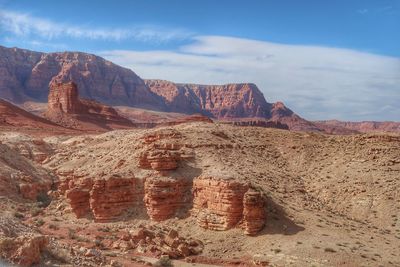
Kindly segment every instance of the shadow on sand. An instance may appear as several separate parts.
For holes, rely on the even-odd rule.
[[[266,224],[262,230],[256,235],[270,235],[274,234],[289,235],[294,235],[301,231],[305,230],[305,228],[294,223],[287,215],[284,210],[282,206],[274,202],[273,198],[267,197],[266,200]]]

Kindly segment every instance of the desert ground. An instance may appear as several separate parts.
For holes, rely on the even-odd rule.
[[[3,129],[0,133],[1,160],[0,201],[1,212],[0,229],[0,254],[6,261],[28,266],[145,266],[161,264],[158,259],[168,252],[175,266],[400,266],[400,134],[374,133],[340,136],[255,127],[241,127],[215,123],[192,122],[149,129],[116,130],[98,134],[85,134],[73,132],[66,134],[49,134]],[[218,212],[208,205],[204,211],[196,205],[196,192],[201,189],[196,181],[200,176],[219,181],[221,193],[226,180],[249,186],[262,195],[265,224],[256,234],[246,235],[240,222],[224,229],[201,224],[200,212]],[[91,199],[91,211],[70,195],[71,183],[76,186],[88,180],[94,184],[100,180],[115,179],[134,179],[137,187],[135,206],[110,206],[122,210],[112,217],[113,210],[101,209],[102,205],[117,196],[124,200],[124,193],[102,191],[97,204]],[[164,238],[172,233],[196,248],[190,247],[192,253],[175,255],[164,250],[167,239],[153,243],[146,234]],[[163,151],[164,155],[181,155],[175,166],[156,168],[143,168],[143,154]],[[164,194],[165,188],[152,187],[140,193],[140,180],[149,181],[185,181],[171,187],[177,189],[164,200],[152,200],[152,188]],[[213,199],[216,208],[235,200],[234,199]],[[25,259],[18,254],[28,250],[34,260]],[[220,216],[230,217],[229,209]],[[21,184],[29,184],[27,192]]]

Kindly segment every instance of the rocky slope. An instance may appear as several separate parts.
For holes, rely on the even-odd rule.
[[[400,136],[393,134],[364,134],[349,136],[337,136],[252,127],[240,127],[217,123],[196,122],[150,129],[118,130],[96,135],[44,137],[41,143],[26,135],[17,138],[15,133],[3,133],[0,137],[4,149],[0,155],[12,155],[3,158],[0,177],[8,176],[5,188],[15,188],[12,195],[0,194],[0,246],[11,245],[1,257],[19,263],[18,253],[21,242],[10,242],[10,238],[30,242],[25,233],[1,233],[2,218],[14,217],[13,227],[27,226],[34,232],[48,236],[49,242],[44,252],[39,245],[29,264],[40,258],[47,266],[96,266],[108,264],[127,266],[141,266],[162,255],[198,263],[213,263],[217,265],[258,266],[267,264],[275,266],[374,266],[378,263],[384,266],[399,266],[399,208]],[[30,181],[55,181],[50,191],[51,203],[45,208],[38,202],[23,199],[18,187],[25,172],[37,174]],[[25,149],[34,146],[51,148],[41,166],[31,160],[35,159]],[[187,262],[177,261],[176,266],[192,266]],[[46,172],[51,172],[55,175],[47,178]]]
[[[47,132],[52,130],[57,131],[63,130],[63,127],[41,117],[37,116],[18,107],[4,100],[0,99],[0,128],[19,128],[19,129],[23,128],[27,130],[32,129],[40,130],[44,130]]]
[[[400,140],[398,135],[376,134],[349,136],[331,136],[314,133],[303,133],[252,127],[238,127],[216,123],[189,123],[174,126],[151,129],[109,132],[98,136],[75,137],[59,144],[59,154],[54,155],[45,165],[59,174],[60,180],[79,181],[86,179],[93,182],[107,180],[110,175],[117,173],[124,182],[119,193],[104,188],[102,192],[109,192],[110,199],[93,199],[91,189],[87,189],[89,201],[85,200],[85,222],[101,221],[108,215],[107,221],[126,221],[129,228],[133,222],[155,222],[159,225],[173,225],[180,228],[179,232],[204,241],[203,257],[259,257],[277,266],[287,266],[291,261],[294,266],[306,266],[310,264],[322,266],[346,266],[373,265],[378,261],[384,265],[393,266],[397,264],[399,237],[397,213],[398,209],[398,175],[400,166],[398,161]],[[69,206],[55,213],[72,221],[76,220],[74,205]],[[68,197],[61,193],[54,204],[69,203]],[[93,209],[93,205],[98,205],[107,209]],[[104,210],[112,210],[118,213],[116,217],[111,213]],[[255,237],[245,237],[245,232]]]

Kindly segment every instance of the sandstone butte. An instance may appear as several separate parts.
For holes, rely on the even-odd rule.
[[[251,184],[229,179],[214,177],[197,177],[192,180],[184,177],[178,178],[171,174],[180,166],[180,162],[193,156],[180,153],[181,145],[174,143],[166,144],[159,146],[155,145],[155,141],[169,137],[175,138],[180,136],[148,135],[142,141],[147,150],[139,155],[137,163],[140,168],[151,170],[151,174],[145,178],[112,176],[107,178],[101,178],[69,177],[63,180],[59,186],[58,193],[68,199],[72,210],[78,218],[85,217],[92,218],[97,222],[112,222],[128,216],[132,212],[136,214],[144,211],[152,221],[163,221],[171,218],[191,215],[195,218],[200,226],[206,229],[222,231],[237,227],[243,228],[245,233],[249,235],[256,235],[264,226],[266,218],[265,211],[265,199],[262,193],[252,188]]]
[[[48,106],[45,115],[46,118],[56,123],[66,127],[75,128],[92,128],[94,129],[99,128],[108,129],[108,130],[116,128],[128,128],[133,127],[133,123],[129,120],[119,115],[115,109],[92,100],[80,99],[77,86],[74,82],[70,82],[62,83],[53,81],[50,85],[50,89],[48,97]]]

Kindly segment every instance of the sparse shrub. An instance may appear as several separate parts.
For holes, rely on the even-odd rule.
[[[103,245],[101,240],[97,239],[95,239],[94,242],[95,246],[98,247],[102,247]]]
[[[325,247],[324,251],[327,252],[335,253],[337,251],[332,248],[328,248],[330,247],[326,248]]]
[[[19,219],[25,218],[24,217],[24,215],[23,214],[18,212],[14,212],[13,216],[14,214],[14,218],[15,217]]]
[[[273,250],[276,254],[281,252],[282,250],[278,248],[274,249]]]
[[[68,231],[68,238],[71,239],[76,239],[77,237],[74,231],[74,230],[69,228]]]
[[[42,209],[38,207],[33,207],[31,211],[31,213],[30,211],[32,217],[36,217],[38,215],[42,212]]]
[[[51,200],[49,196],[44,192],[40,192],[37,196],[37,200],[38,204],[39,207],[44,208],[48,206],[51,202]]]
[[[39,227],[45,224],[45,223],[43,219],[39,219],[35,221],[35,225]]]
[[[58,225],[50,223],[48,226],[49,229],[58,230],[59,229]]]

